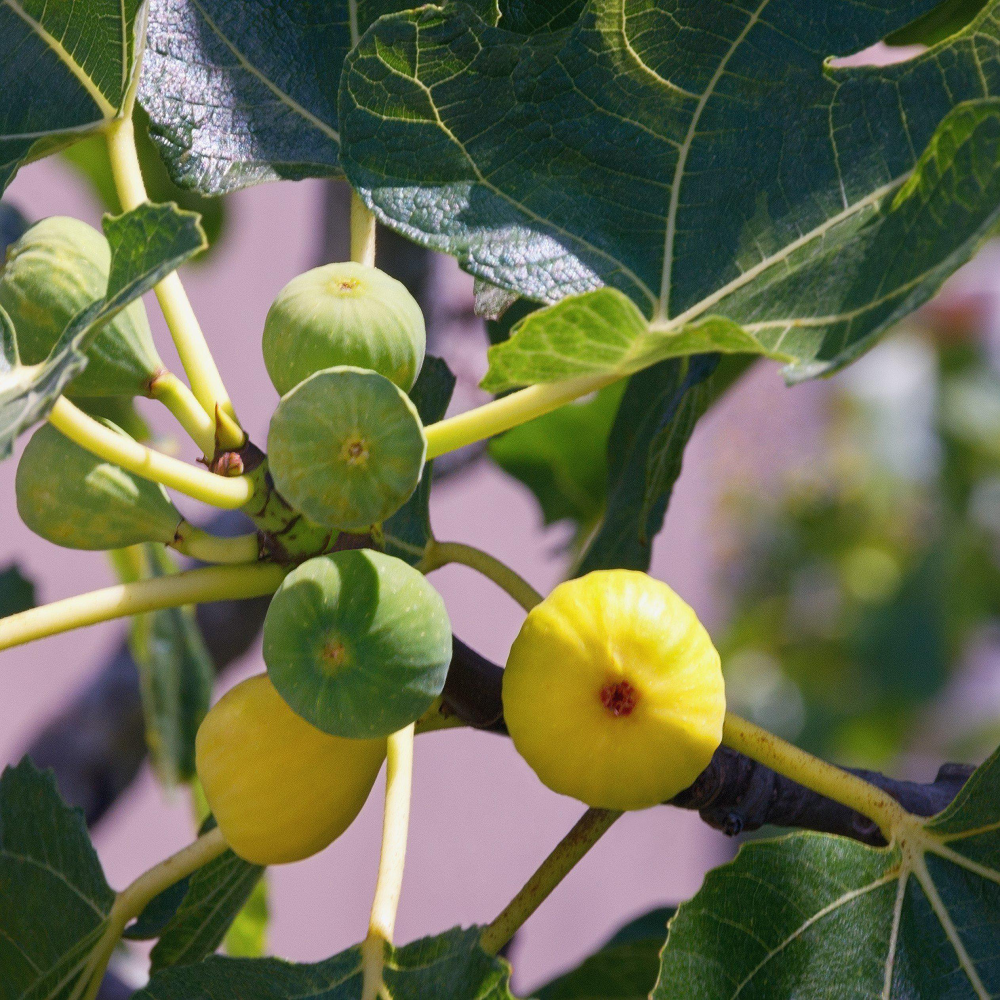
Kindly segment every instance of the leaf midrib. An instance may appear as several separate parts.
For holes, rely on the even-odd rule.
[[[97,106],[106,120],[115,118],[118,111],[107,99],[83,68],[58,39],[45,29],[42,24],[30,16],[16,0],[0,0],[5,5],[28,25],[77,79]]]
[[[190,0],[208,26],[230,51],[244,70],[252,75],[277,97],[279,101],[335,142],[339,144],[339,131],[315,115],[280,88],[249,60],[232,42],[213,20],[198,0]]]

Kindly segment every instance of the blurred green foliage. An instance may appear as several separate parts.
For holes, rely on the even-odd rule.
[[[1000,614],[1000,378],[984,349],[965,337],[931,337],[908,334],[894,338],[833,383],[825,445],[806,467],[795,470],[778,496],[762,497],[755,482],[731,492],[726,505],[731,541],[723,572],[732,610],[719,638],[731,708],[809,748],[847,763],[884,766],[932,722],[933,706]],[[972,736],[971,731],[950,733],[952,747]]]

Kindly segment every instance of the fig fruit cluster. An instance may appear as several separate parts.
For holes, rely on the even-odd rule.
[[[390,516],[403,505],[418,485],[426,457],[426,441],[419,415],[407,394],[418,376],[425,354],[425,327],[420,307],[402,284],[374,267],[349,262],[321,266],[295,278],[282,290],[268,312],[263,337],[263,351],[269,375],[282,397],[271,419],[268,440],[269,468],[280,495],[314,522],[336,530],[363,533]]]

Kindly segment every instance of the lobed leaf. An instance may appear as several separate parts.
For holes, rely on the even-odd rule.
[[[537,992],[537,1000],[646,1000],[656,980],[659,964],[659,955],[666,933],[667,922],[675,911],[671,908],[660,908],[640,916],[622,928],[598,951],[584,960],[579,966],[548,983]]]
[[[29,997],[47,1000],[67,1000],[80,979],[88,955],[106,926],[115,895],[107,883],[87,833],[82,811],[68,806],[60,799],[52,774],[39,772],[27,758],[18,765],[6,768],[0,778],[0,1000],[22,1000]]]
[[[138,0],[65,0],[56,4],[45,0],[1,0],[0,5],[0,190],[5,189],[21,165],[50,153],[102,128],[122,114],[138,61],[136,57],[147,4]]]
[[[900,832],[890,848],[873,848],[845,838],[805,833],[745,845],[735,861],[710,873],[698,895],[680,906],[670,925],[653,1000],[684,995],[713,1000],[720,998],[884,997],[891,998],[938,996],[983,1000],[1000,992],[1000,968],[996,946],[1000,936],[1000,750],[980,767],[944,813]]]
[[[274,959],[240,959],[216,957],[196,965],[161,971],[154,976],[148,987],[135,994],[135,1000],[188,1000],[195,995],[203,1000],[313,1000],[356,1000],[360,995],[362,974],[360,949],[357,945],[329,959],[313,964],[293,964]],[[478,946],[480,929],[454,929],[437,936],[425,938],[400,948],[386,947],[385,994],[390,1000],[469,1000],[513,1000],[509,985],[510,968],[504,960],[487,954]]]
[[[105,218],[104,229],[112,250],[111,269],[106,297],[83,310],[72,320],[44,362],[30,366],[22,365],[17,350],[16,332],[6,313],[0,308],[0,460],[8,456],[17,437],[36,422],[45,418],[66,387],[87,365],[86,351],[102,324],[143,294],[206,245],[196,214],[180,211],[173,204],[157,205],[147,203],[119,216]]]
[[[1000,212],[1000,104],[1000,2],[993,0],[964,30],[908,62],[887,66],[833,66],[826,59],[865,48],[932,8],[932,0],[838,4],[835,17],[809,5],[771,3],[676,4],[673,0],[590,0],[571,27],[524,36],[490,26],[464,6],[429,7],[380,19],[347,60],[340,100],[344,171],[380,220],[426,245],[451,253],[476,276],[544,303],[591,291],[583,303],[531,317],[509,342],[493,349],[486,385],[494,391],[588,371],[624,375],[670,356],[713,351],[753,351],[788,362],[797,378],[826,372],[854,358],[890,325],[921,303],[995,231]]]

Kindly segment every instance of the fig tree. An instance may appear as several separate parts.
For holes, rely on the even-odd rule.
[[[407,392],[413,386],[423,361],[425,350],[425,324],[420,308],[403,284],[378,269],[351,261],[320,266],[294,278],[278,295],[267,314],[263,336],[263,355],[272,383],[282,396],[315,371],[344,365],[374,370]]]
[[[442,598],[421,573],[400,559],[368,549],[353,549],[312,558],[290,572],[273,597],[265,619],[263,651],[269,675],[279,693],[298,714],[325,732],[348,737],[386,736],[418,718],[442,691],[452,651],[451,625]]]
[[[644,808],[668,800],[694,782],[721,743],[726,700],[718,652],[693,611],[671,588],[644,573],[627,570],[596,571],[560,585],[528,615],[512,647],[503,676],[503,715],[516,748],[547,787],[596,807],[626,810]]]
[[[351,367],[334,367],[313,374],[283,397],[271,419],[268,438],[268,454],[271,476],[283,498],[318,524],[345,531],[365,532],[397,511],[414,491],[420,479],[426,454],[426,441],[420,419],[412,402],[396,385],[378,373]]]
[[[38,535],[56,544],[71,548],[97,550],[120,548],[143,542],[171,542],[182,517],[160,485],[134,475],[99,458],[70,440],[50,424],[43,424],[32,436],[22,454],[16,471],[15,488],[18,512],[26,525]],[[107,421],[106,425],[122,432]]]
[[[343,739],[319,731],[291,710],[278,694],[265,674],[260,674],[242,682],[225,694],[204,718],[196,737],[196,770],[215,820],[233,851],[247,861],[263,866],[303,860],[326,847],[349,827],[365,803],[385,757],[386,740]]]
[[[39,221],[10,246],[0,276],[0,304],[14,323],[21,360],[27,365],[44,361],[73,316],[106,295],[111,256],[108,240],[94,228],[75,218],[56,216]],[[72,382],[67,394],[73,396],[133,396],[146,394],[150,380],[163,366],[155,348],[143,304],[137,300],[104,324],[86,352],[89,361],[85,370]]]

